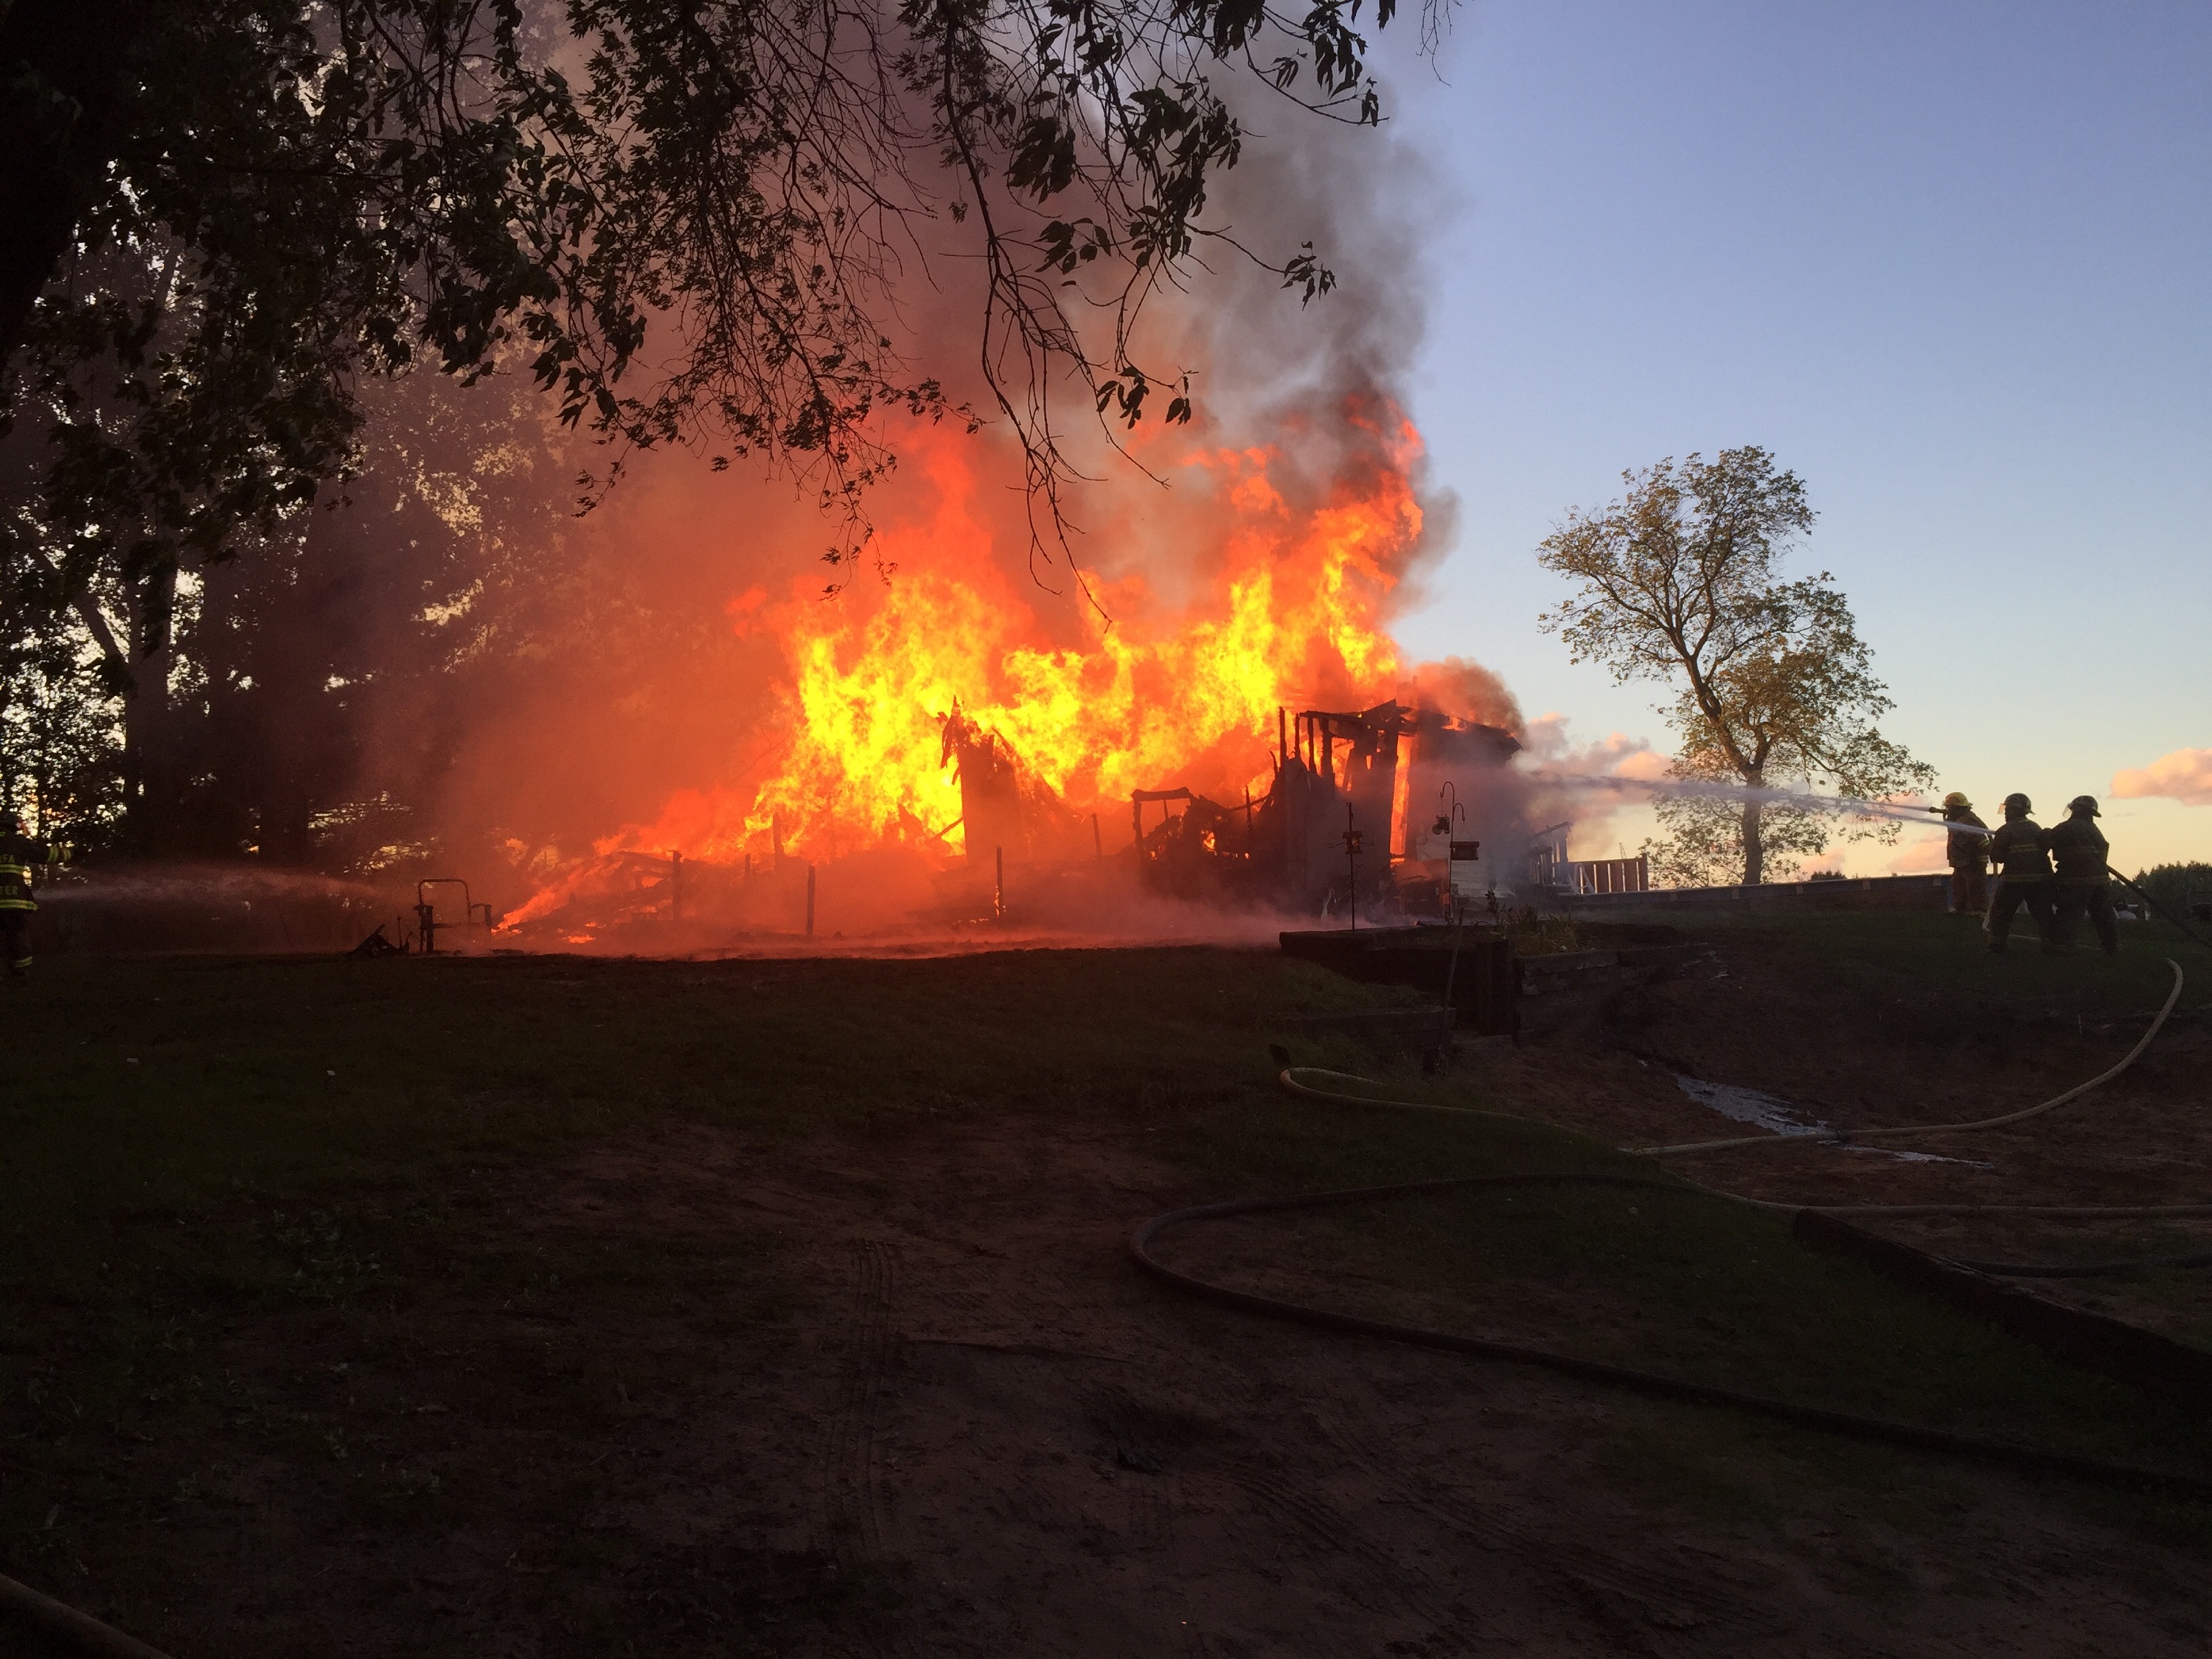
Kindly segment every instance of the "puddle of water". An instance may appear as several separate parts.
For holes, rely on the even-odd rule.
[[[1828,1126],[1784,1100],[1747,1087],[1709,1082],[1678,1074],[1674,1080],[1685,1094],[1733,1121],[1757,1127],[1782,1136],[1818,1135],[1831,1133]],[[1901,1161],[1963,1164],[1978,1168],[1991,1167],[1980,1161],[1872,1146],[1848,1145],[1842,1149],[1850,1152],[1887,1158]]]
[[[1902,1161],[1917,1161],[1964,1164],[1978,1169],[1989,1169],[1994,1166],[1985,1161],[1958,1158],[1904,1150],[1859,1145],[1847,1145],[1841,1149],[1848,1152],[1886,1157]]]
[[[1825,1126],[1800,1114],[1790,1103],[1749,1088],[1708,1082],[1678,1074],[1675,1080],[1681,1090],[1692,1098],[1734,1121],[1759,1127],[1784,1136],[1822,1133]]]

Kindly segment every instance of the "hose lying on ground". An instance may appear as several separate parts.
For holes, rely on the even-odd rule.
[[[2208,942],[2161,902],[2134,882],[2119,874],[2117,871],[2107,871],[2112,878],[2142,900],[2144,903],[2195,943],[2204,948],[2212,949],[2212,944]]]
[[[1992,1117],[1946,1124],[1784,1135],[1776,1133],[1623,1150],[1650,1157],[1769,1146],[1851,1146],[1865,1140],[1983,1131],[2026,1121],[2068,1104],[2124,1073],[2136,1061],[2161,1030],[2180,996],[2185,980],[2179,964],[2167,958],[2174,979],[2168,995],[2143,1036],[2118,1063],[2088,1080],[2027,1109]],[[1972,1213],[2119,1218],[2212,1217],[2212,1204],[2135,1206],[1955,1204],[1808,1206],[1758,1199],[1692,1182],[1698,1189],[1768,1211],[1792,1212],[1805,1209],[1839,1216],[1904,1216]],[[1300,1081],[1301,1075],[1379,1087],[1370,1079],[1320,1068],[1291,1066],[1279,1075],[1287,1091],[1314,1100],[1388,1110],[1416,1111],[1521,1121],[1515,1115],[1431,1103],[1389,1100],[1320,1089]],[[2081,1276],[2154,1267],[2212,1265],[2212,1254],[2191,1253],[2074,1268],[2023,1264],[1960,1263],[1979,1271],[2026,1276]]]
[[[76,1609],[4,1576],[0,1576],[0,1618],[11,1617],[64,1643],[79,1652],[103,1659],[166,1659],[158,1650]]]
[[[1770,1134],[1658,1146],[1626,1149],[1653,1157],[1759,1146],[1806,1142],[1831,1145],[1923,1138],[1935,1135],[1987,1130],[2029,1120],[2055,1109],[2096,1089],[2126,1072],[2154,1039],[2170,1015],[2184,987],[2183,972],[2177,962],[2166,960],[2174,976],[2169,994],[2142,1038],[2119,1062],[2097,1076],[2049,1100],[2016,1112],[1975,1121],[1924,1126],[1905,1126],[1783,1136]]]
[[[1161,1234],[1194,1223],[1251,1214],[1328,1207],[1476,1188],[1551,1184],[1607,1185],[1680,1193],[1686,1188],[1675,1182],[1600,1174],[1455,1177],[1276,1198],[1236,1200],[1182,1209],[1152,1218],[1133,1230],[1127,1248],[1140,1269],[1181,1290],[1220,1304],[1320,1328],[1540,1368],[1650,1395],[1736,1410],[1852,1437],[2132,1487],[2150,1486],[2202,1502],[2212,1502],[2212,1479],[2111,1463],[2028,1446],[1830,1410],[1696,1382],[1531,1346],[1392,1322],[1267,1297],[1182,1273],[1158,1260],[1150,1249]]]
[[[2049,1279],[2106,1276],[2162,1267],[2192,1267],[2212,1266],[2212,1251],[2199,1251],[2086,1264],[2029,1264],[1983,1261],[1962,1258],[1952,1258],[1956,1266],[1981,1273],[2004,1277]]]
[[[1245,1291],[1170,1267],[1151,1253],[1152,1242],[1176,1227],[1229,1217],[1337,1206],[1450,1191],[1517,1186],[1584,1184],[1700,1192],[1771,1212],[1850,1215],[1994,1213],[2116,1218],[2212,1216],[2212,1205],[2124,1206],[1955,1205],[1801,1206],[1756,1199],[1699,1185],[1609,1175],[1537,1175],[1458,1177],[1193,1206],[1152,1218],[1134,1228],[1127,1246],[1139,1268],[1174,1287],[1224,1305],[1321,1328],[1525,1364],[1662,1397],[1718,1406],[1856,1437],[2126,1486],[2153,1487],[2212,1502],[2212,1479],[2127,1466],[1751,1395],[1530,1346],[1382,1321]],[[2148,1032],[2119,1063],[2082,1085],[2026,1110],[1966,1123],[1911,1127],[1900,1133],[1954,1133],[2011,1125],[2057,1109],[2127,1071],[2162,1027],[2183,987],[2182,969],[2169,958],[2174,985]],[[1279,1077],[1286,1091],[1308,1098],[1370,1108],[1526,1121],[1515,1115],[1431,1103],[1386,1100],[1313,1087],[1300,1076],[1375,1085],[1371,1080],[1320,1068],[1285,1067]],[[2080,1268],[1956,1262],[1979,1271],[2057,1277],[2137,1267],[2212,1264],[2212,1252]],[[1764,1139],[1818,1139],[1831,1146],[1862,1137],[1770,1136],[1666,1148],[1626,1149],[1651,1154],[1756,1144]]]

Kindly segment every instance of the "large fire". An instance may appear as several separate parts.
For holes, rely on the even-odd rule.
[[[883,530],[877,550],[891,574],[826,601],[801,578],[781,600],[752,587],[731,600],[732,626],[781,659],[778,708],[763,753],[726,757],[726,770],[596,844],[599,859],[635,849],[731,864],[781,853],[818,863],[890,843],[960,851],[961,787],[946,752],[945,719],[954,712],[1002,740],[1027,773],[1079,814],[1103,809],[1109,830],[1121,827],[1132,790],[1170,784],[1266,793],[1280,709],[1330,697],[1339,708],[1390,696],[1402,666],[1386,625],[1391,595],[1419,541],[1423,517],[1412,477],[1422,450],[1418,433],[1395,409],[1382,404],[1346,409],[1360,454],[1307,508],[1293,509],[1273,475],[1282,458],[1269,449],[1214,450],[1189,463],[1212,475],[1210,545],[1188,564],[1207,574],[1202,592],[1168,603],[1141,576],[1109,581],[1091,573],[1077,643],[1055,645],[1037,607],[1051,597],[996,553],[978,498],[973,441],[925,432],[905,447],[938,495],[933,519]],[[518,925],[556,908],[587,875],[588,860],[515,915]]]

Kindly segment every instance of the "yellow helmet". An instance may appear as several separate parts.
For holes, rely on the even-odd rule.
[[[1960,809],[1971,810],[1972,803],[1963,792],[1954,791],[1946,794],[1942,804],[1947,809]]]

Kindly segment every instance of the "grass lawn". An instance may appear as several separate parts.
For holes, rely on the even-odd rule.
[[[866,1176],[898,1190],[905,1139],[932,1124],[1001,1125],[1012,1135],[1143,1134],[1199,1199],[1466,1172],[1650,1169],[1552,1125],[1370,1115],[1286,1099],[1273,1086],[1273,1015],[1392,1000],[1266,951],[1167,950],[1004,953],[925,961],[659,962],[580,958],[50,960],[0,993],[10,1073],[0,1114],[0,1571],[159,1629],[166,1607],[190,1605],[204,1630],[252,1565],[193,1556],[190,1586],[164,1561],[202,1522],[216,1466],[341,1468],[300,1524],[309,1543],[404,1531],[466,1503],[429,1462],[357,1421],[356,1380],[446,1363],[410,1310],[457,1298],[514,1340],[416,1407],[512,1462],[506,1418],[541,1407],[575,1435],[612,1431],[652,1368],[703,1387],[690,1352],[741,1342],[768,1354],[803,1342],[817,1309],[782,1264],[793,1231],[733,1214],[724,1230],[543,1236],[494,1224],[565,1159],[701,1127],[742,1130],[767,1176],[776,1152],[831,1130],[881,1154]],[[1818,1403],[2137,1462],[2212,1471],[2212,1438],[2174,1409],[2085,1374],[1789,1238],[1786,1225],[1683,1187],[1644,1196],[1571,1189],[1436,1200],[1184,1236],[1176,1258],[1304,1283],[1359,1305]],[[1914,1024],[2053,1009],[2117,1021],[2156,1004],[2168,973],[2139,938],[2121,962],[1984,957],[1947,918],[1837,915],[1732,924],[1791,949],[1815,943],[1840,994]],[[1656,1467],[1675,1480],[1717,1444],[1818,1439],[1657,1407],[1621,1440],[1622,1479]],[[1437,1080],[1304,1041],[1295,1057],[1384,1075],[1396,1091],[1514,1111],[1480,1064]],[[2084,1490],[2063,1500],[2166,1538],[2198,1536],[2201,1518],[2182,1506]],[[617,1540],[580,1546],[559,1594],[579,1597],[577,1651],[590,1651],[592,1578],[633,1570]],[[502,1503],[580,1514],[587,1496],[507,1468]],[[651,1341],[628,1353],[592,1340],[592,1321],[609,1310],[665,1316]],[[1898,1461],[1871,1449],[1823,1444],[1811,1454],[1840,1482]],[[240,1651],[313,1651],[306,1638]]]

